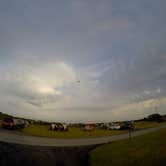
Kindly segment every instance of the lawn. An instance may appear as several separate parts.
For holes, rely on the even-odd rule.
[[[93,131],[81,131],[80,128],[72,127],[70,127],[68,132],[50,131],[48,125],[30,124],[29,126],[23,129],[22,130],[23,133],[30,135],[43,137],[60,138],[80,138],[97,137],[110,136],[122,134],[127,132],[129,131],[122,131],[98,129],[97,128]],[[166,123],[148,122],[144,121],[146,122],[136,122],[135,125],[135,129],[141,129],[145,128],[156,127],[163,124],[166,124]]]
[[[161,125],[166,124],[165,122],[160,123],[156,122],[144,121],[139,121],[141,122],[136,122],[134,123],[135,129],[140,129],[149,128],[156,127]]]
[[[165,128],[156,132],[133,138],[130,140],[127,139],[125,140],[114,142],[99,147],[89,153],[90,157],[90,165],[93,166],[145,166],[159,166],[166,165],[166,128]]]
[[[81,138],[96,137],[109,136],[121,134],[125,133],[127,131],[113,131],[98,129],[93,130],[95,131],[81,131],[80,128],[76,128],[72,127],[69,128],[69,131],[65,132],[55,131],[50,131],[48,125],[44,125],[32,124],[27,127],[21,130],[25,133],[25,134],[37,136],[44,137],[62,138]]]

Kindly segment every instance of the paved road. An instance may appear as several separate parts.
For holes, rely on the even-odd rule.
[[[119,135],[111,136],[96,138],[77,139],[64,139],[48,138],[38,137],[23,135],[18,132],[9,131],[1,129],[0,130],[0,141],[4,142],[13,143],[30,145],[45,146],[63,147],[70,146],[77,146],[90,145],[94,145],[106,143],[110,142],[124,139],[129,137],[129,134],[123,134]],[[138,131],[132,132],[132,137],[133,137],[156,131],[162,128],[165,128],[166,126],[166,125],[164,125],[162,126],[153,128],[145,129]]]

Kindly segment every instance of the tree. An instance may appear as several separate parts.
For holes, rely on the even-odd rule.
[[[152,121],[161,122],[162,120],[162,116],[159,114],[152,114],[148,116],[148,121]]]

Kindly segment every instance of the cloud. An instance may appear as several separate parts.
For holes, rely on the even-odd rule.
[[[59,62],[59,63],[40,64],[41,66],[36,67],[36,66],[27,65],[23,66],[19,65],[18,67],[14,66],[14,68],[12,68],[12,64],[7,70],[5,67],[6,73],[3,73],[4,77],[3,76],[0,78],[1,84],[1,88],[0,90],[4,92],[2,93],[4,94],[15,97],[16,98],[20,98],[24,100],[24,102],[26,102],[34,106],[40,106],[47,105],[50,103],[55,103],[62,99],[65,94],[64,95],[62,91],[57,90],[58,88],[59,87],[67,85],[76,80],[76,74],[71,67],[63,62]],[[2,69],[1,72],[3,71]]]
[[[127,104],[125,104],[113,109],[112,111],[112,115],[113,113],[115,119],[117,118],[123,120],[137,119],[146,117],[151,114],[156,113],[164,114],[166,113],[165,109],[166,105],[166,98],[164,97],[160,99],[151,99],[145,100],[141,102],[138,103],[138,102]],[[157,111],[156,109],[157,107]]]
[[[121,118],[127,118],[142,117],[146,112],[141,105],[150,110],[151,102],[166,97],[166,58],[165,31],[166,27],[165,18],[166,13],[164,1],[149,0],[145,1],[135,1],[131,0],[121,1],[114,0],[90,1],[75,0],[67,1],[45,1],[35,2],[31,0],[27,1],[14,1],[9,4],[8,1],[0,1],[0,37],[0,95],[1,109],[5,111],[13,112],[21,115],[25,114],[32,117],[36,116],[49,119],[54,117],[76,119],[76,117],[90,119],[100,119],[102,115],[106,119],[112,118],[116,119]],[[64,113],[63,108],[71,110]],[[127,110],[133,109],[133,112]],[[116,108],[120,108],[112,112]],[[163,110],[161,102],[160,103]]]
[[[153,98],[155,99],[164,97],[165,95],[165,91],[163,90],[160,89],[162,88],[155,88],[157,89],[145,90],[143,92],[139,92],[139,94],[135,94],[135,95],[131,97],[131,101],[134,102],[139,102]]]
[[[87,74],[85,75],[93,79],[99,79],[97,78],[101,77],[106,73],[111,70],[112,66],[108,61],[106,62],[105,61],[95,64],[93,64],[87,67],[86,68],[83,72],[85,73],[83,74]]]
[[[111,31],[116,32],[114,31],[118,32],[118,33],[123,31],[124,32],[125,32],[129,30],[134,27],[133,21],[132,23],[129,19],[125,18],[122,18],[122,17],[120,18],[115,18],[109,21],[107,20],[108,21],[103,21],[99,22],[96,24],[96,28],[95,28],[97,31],[110,33]]]

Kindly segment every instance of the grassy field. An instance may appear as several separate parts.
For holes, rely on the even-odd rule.
[[[140,129],[149,128],[156,127],[161,125],[166,124],[165,122],[160,123],[156,122],[155,122],[141,121],[140,122],[136,122],[134,123],[135,129]]]
[[[96,137],[109,136],[121,134],[128,132],[126,131],[118,131],[112,130],[96,129],[93,131],[82,131],[78,128],[71,127],[68,132],[63,132],[51,131],[49,130],[49,126],[47,125],[32,124],[22,130],[25,134],[37,136],[44,137],[61,138],[81,138]],[[164,124],[165,123],[149,122],[139,122],[135,123],[135,129],[140,129],[154,127]]]
[[[73,128],[75,127],[69,128],[69,131],[67,132],[52,131],[48,130],[49,128],[49,126],[45,125],[32,124],[22,130],[23,133],[36,136],[44,137],[67,138],[82,138],[93,137],[97,137],[108,136],[121,134],[127,132],[125,131],[111,131],[99,129],[95,129],[94,131],[82,131],[78,128]]]
[[[101,146],[90,152],[90,165],[93,166],[145,166],[161,166],[166,165],[166,128],[153,133],[148,134],[141,136],[136,137],[130,140],[124,140],[115,142]]]

